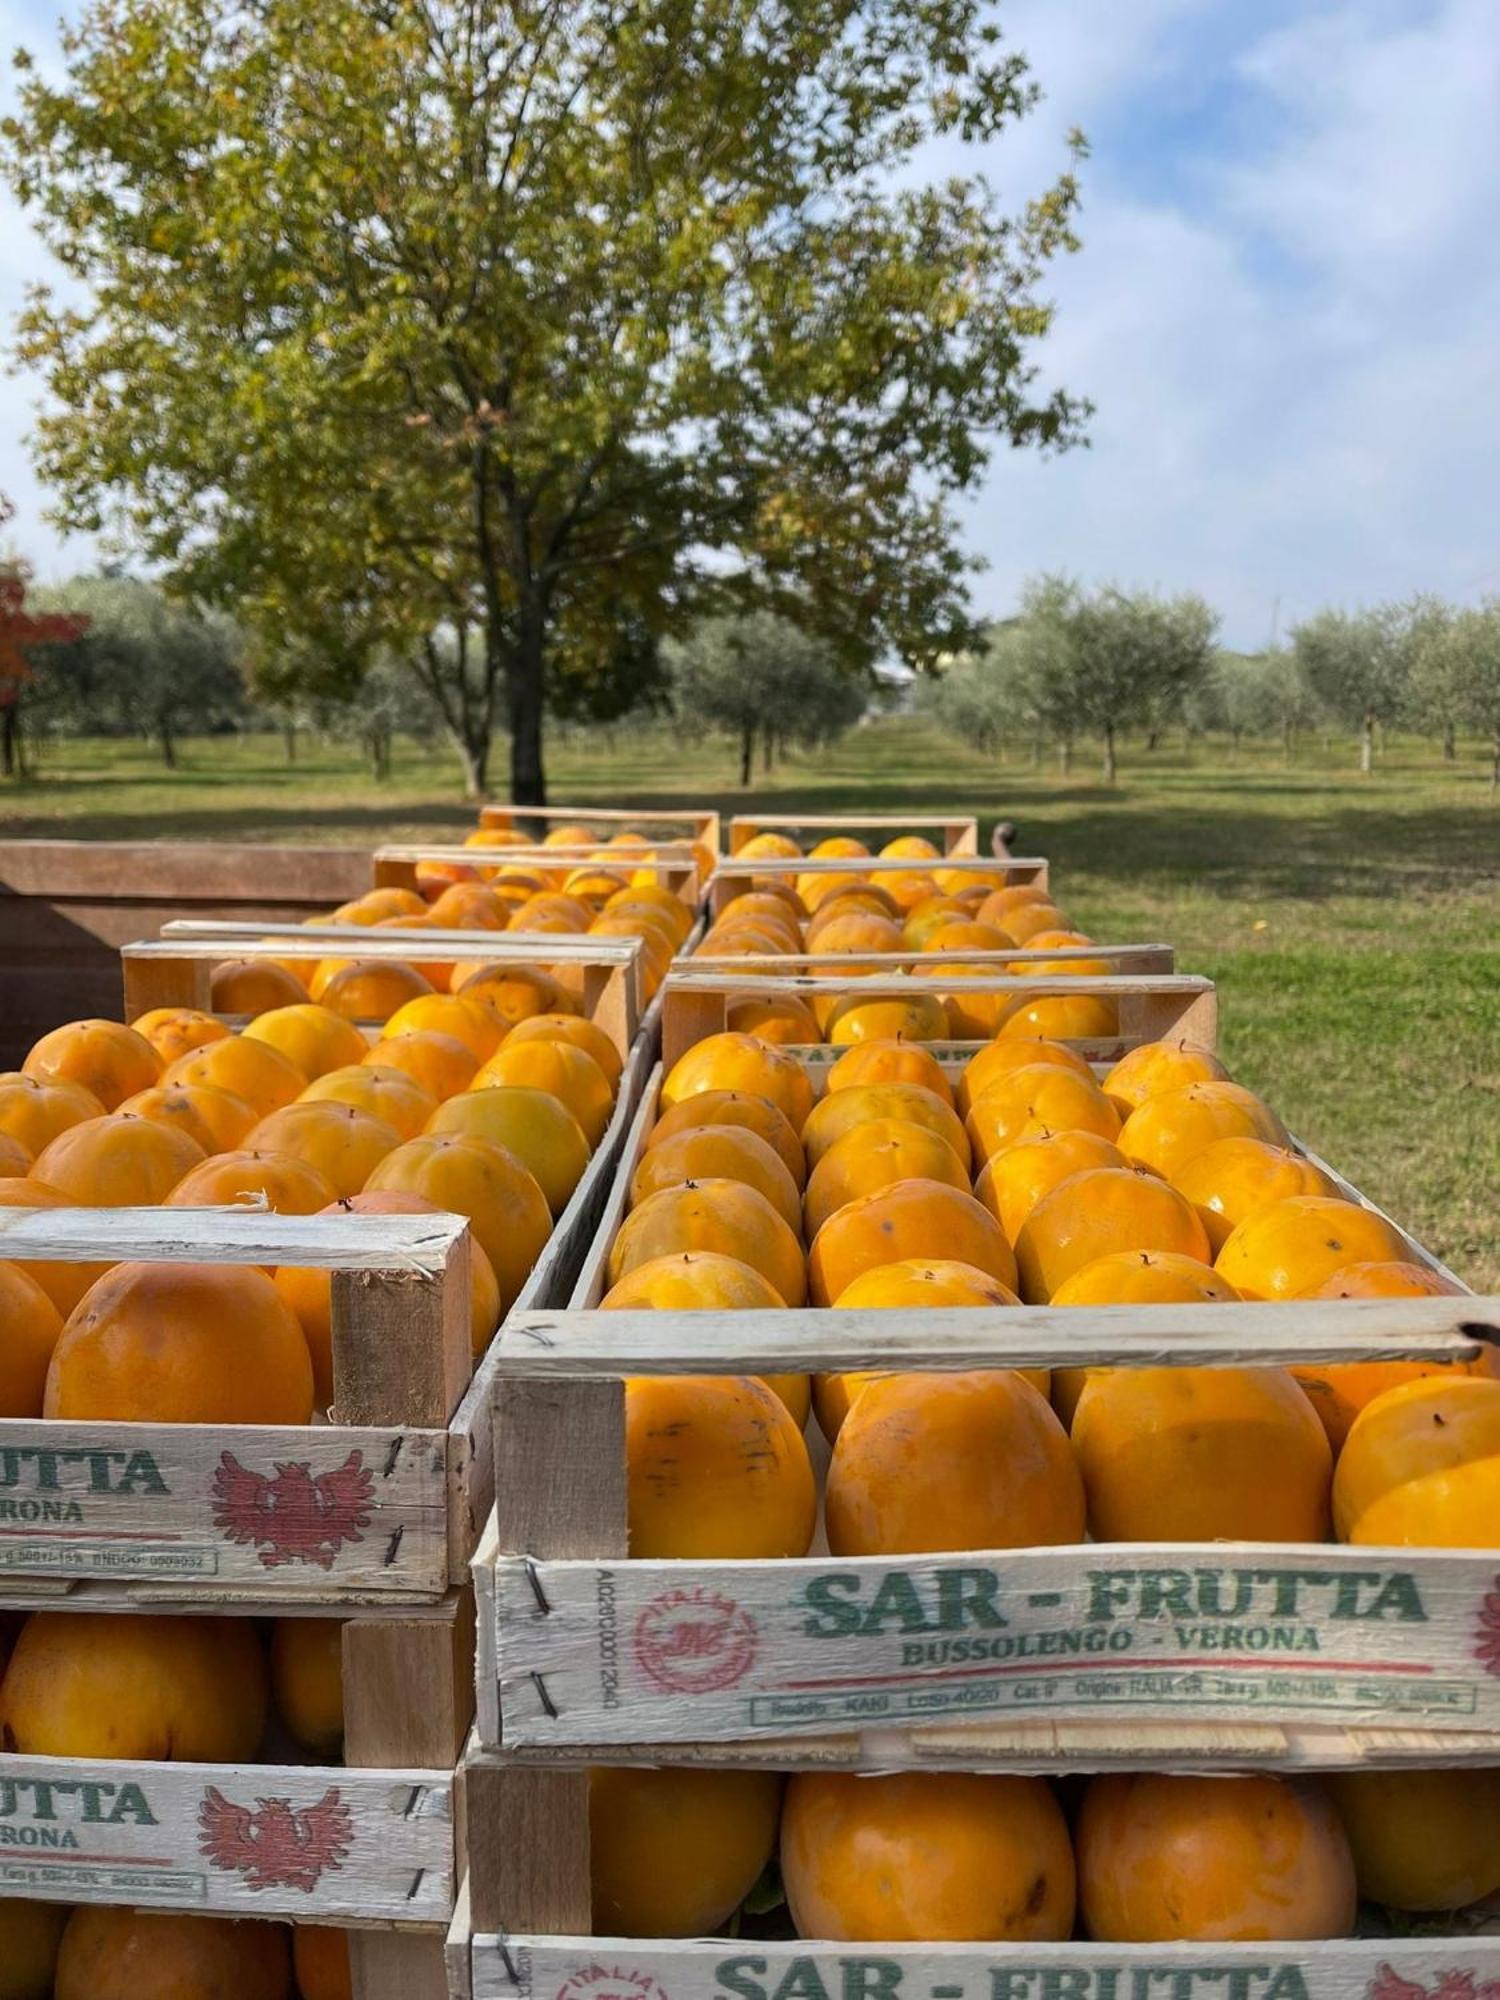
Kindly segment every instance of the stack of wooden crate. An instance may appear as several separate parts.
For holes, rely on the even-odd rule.
[[[495,1512],[475,1564],[479,1609],[477,1721],[460,1780],[467,1870],[450,1939],[448,1977],[455,2000],[898,2000],[1213,2000],[1473,2000],[1500,1971],[1500,1919],[1325,1943],[1012,1945],[594,1936],[590,1894],[588,1771],[602,1765],[1045,1773],[1294,1771],[1500,1763],[1499,1579],[1493,1554],[1308,1544],[1094,1545],[867,1559],[821,1555],[772,1561],[630,1560],[627,1536],[625,1380],[642,1376],[1203,1365],[1206,1339],[1225,1366],[1401,1359],[1472,1363],[1500,1338],[1500,1300],[1446,1297],[1190,1307],[736,1312],[599,1311],[609,1249],[628,1206],[630,1177],[656,1115],[661,1070],[649,1081],[570,1310],[515,1319],[498,1341]],[[1100,1073],[1131,1045],[1167,1037],[1215,1045],[1217,999],[1209,982],[1171,973],[1167,947],[1119,946],[1112,974],[1044,984],[1115,1000],[1121,1034],[1082,1049]],[[809,985],[809,967],[681,965],[668,985],[663,1022],[664,1066],[722,1027],[729,995]],[[988,1611],[960,1645],[910,1643],[912,1631],[958,1630],[936,1612],[982,1601]],[[995,973],[966,983],[965,993],[1014,992],[1022,979]],[[817,1093],[833,1050],[797,1049]],[[861,973],[861,990],[901,990],[905,974]],[[949,1043],[933,1051],[952,1076],[973,1050]],[[745,886],[733,864],[720,864],[719,898]],[[827,1606],[885,1607],[881,1615],[828,1617]],[[1408,1237],[1413,1260],[1442,1266]],[[1327,1168],[1342,1196],[1369,1205]]]

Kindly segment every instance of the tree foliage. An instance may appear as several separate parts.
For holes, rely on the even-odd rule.
[[[0,556],[0,762],[6,775],[14,775],[21,758],[21,708],[28,689],[37,677],[37,653],[78,641],[87,627],[87,619],[66,611],[50,609],[29,598],[31,567],[16,557]],[[0,493],[0,530],[14,519],[14,504]]]
[[[195,597],[217,602],[350,687],[377,656],[409,661],[441,705],[479,790],[501,705],[511,733],[513,796],[541,801],[543,704],[615,713],[652,681],[660,639],[707,609],[780,610],[861,666],[884,652],[926,662],[967,632],[965,572],[950,501],[977,481],[994,442],[1060,447],[1078,435],[1081,405],[1036,383],[1033,354],[1052,317],[1037,288],[1050,258],[1075,246],[1073,175],[1008,214],[976,173],[924,178],[935,142],[952,162],[1029,111],[1036,88],[979,0],[258,0],[96,0],[66,39],[66,78],[28,74],[5,140],[9,181],[87,297],[68,307],[42,293],[23,319],[22,358],[43,370],[54,407],[39,424],[39,462],[71,526],[116,525]]]
[[[835,649],[789,621],[766,612],[706,619],[669,651],[674,707],[681,721],[704,723],[732,734],[740,744],[742,787],[751,784],[755,744],[760,738],[768,765],[781,742],[811,746],[832,740],[861,719],[871,696],[870,676],[844,667]]]
[[[1431,621],[1422,635],[1413,660],[1412,691],[1420,711],[1450,719],[1457,727],[1469,727],[1487,737],[1491,746],[1491,789],[1500,788],[1500,598],[1489,598],[1477,609],[1464,611],[1441,621]]]
[[[1407,700],[1411,658],[1409,624],[1401,607],[1389,605],[1353,612],[1327,608],[1295,627],[1292,634],[1292,649],[1298,670],[1324,710],[1336,721],[1359,731],[1361,769],[1368,774],[1373,768],[1376,726],[1392,724],[1402,716]]]
[[[177,739],[189,731],[205,733],[237,724],[245,714],[240,635],[230,620],[216,614],[201,614],[172,601],[153,583],[119,576],[81,578],[46,594],[46,601],[81,629],[55,651],[53,707],[74,727],[97,733],[136,733],[156,741],[167,767],[175,767]]]
[[[992,633],[986,645],[961,657],[945,676],[950,688],[935,698],[937,707],[962,734],[978,718],[987,734],[998,737],[1009,726],[1052,737],[1064,747],[1064,761],[1078,736],[1097,736],[1103,745],[1105,776],[1114,780],[1118,733],[1131,726],[1159,727],[1163,715],[1180,713],[1191,691],[1203,684],[1211,671],[1217,616],[1201,598],[1189,595],[1168,599],[1110,588],[1089,592],[1068,578],[1053,576],[1031,581],[1024,591],[1020,618]]]

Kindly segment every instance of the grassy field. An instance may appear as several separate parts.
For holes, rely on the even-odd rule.
[[[1220,981],[1224,1052],[1238,1077],[1268,1095],[1295,1130],[1477,1285],[1500,1290],[1500,819],[1477,748],[1447,767],[1424,745],[1397,743],[1372,779],[1359,777],[1349,745],[1305,743],[1290,767],[1269,746],[1126,752],[1119,784],[987,759],[912,722],[892,719],[859,729],[830,751],[791,759],[742,794],[729,745],[681,742],[665,731],[553,743],[550,772],[553,798],[601,803],[714,803],[727,810],[970,811],[1019,823],[1019,851],[1048,854],[1067,911],[1101,941],[1173,941],[1182,966]],[[304,742],[292,766],[276,740],[189,743],[174,775],[134,745],[86,743],[46,747],[39,776],[0,795],[0,835],[370,842],[385,835],[431,836],[472,823],[448,755],[399,748],[393,781],[378,787],[347,749]]]

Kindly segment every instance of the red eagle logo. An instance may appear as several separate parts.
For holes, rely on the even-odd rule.
[[[248,1470],[228,1450],[222,1453],[211,1490],[215,1524],[229,1541],[259,1546],[259,1563],[268,1568],[303,1562],[329,1571],[343,1543],[358,1543],[370,1521],[375,1481],[357,1449],[340,1465],[315,1477],[306,1463],[277,1464],[273,1478]]]
[[[217,1868],[244,1876],[252,1889],[292,1888],[310,1894],[324,1873],[340,1868],[354,1840],[353,1816],[334,1787],[316,1803],[299,1811],[287,1799],[257,1799],[255,1810],[231,1802],[214,1786],[208,1788],[199,1812],[200,1850]]]
[[[1500,1576],[1496,1576],[1494,1588],[1482,1599],[1476,1625],[1475,1657],[1489,1674],[1500,1676]]]
[[[1500,2000],[1500,1979],[1480,1982],[1473,1971],[1450,1970],[1440,1974],[1432,1987],[1401,1977],[1389,1963],[1382,1963],[1367,1989],[1366,2000]]]

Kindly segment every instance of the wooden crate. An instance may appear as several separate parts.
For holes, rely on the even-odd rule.
[[[1034,884],[1044,890],[1049,887],[1049,861],[1040,857],[989,858],[962,852],[935,863],[899,858],[762,858],[721,860],[709,880],[707,894],[710,917],[718,917],[734,899],[752,888],[759,881],[780,881],[794,887],[799,877],[836,874],[866,877],[877,886],[883,876],[923,873],[940,866],[946,874],[1001,876],[1009,887]]]
[[[881,844],[900,835],[925,835],[941,846],[943,856],[978,855],[978,822],[975,816],[768,814],[753,813],[732,815],[728,825],[727,852],[734,857],[753,838],[765,831],[810,836],[812,845],[832,835],[878,836]]]
[[[299,1922],[419,1930],[429,1965],[437,1968],[455,1896],[454,1775],[472,1706],[472,1596],[455,1592],[436,1608],[357,1613],[343,1627],[345,1761],[336,1765],[281,1750],[276,1762],[232,1764],[31,1756],[0,1750],[0,1896],[292,1919]],[[100,1619],[139,1607],[121,1597],[95,1595],[68,1610]],[[382,1942],[375,1936],[359,1948],[378,1961]],[[210,1603],[194,1608],[216,1616],[226,1607]],[[396,1953],[404,1966],[414,1955],[410,1944]]]
[[[1469,1361],[1500,1336],[1500,1298],[1213,1306],[1211,1321],[1188,1307],[930,1312],[598,1313],[607,1250],[626,1208],[629,1175],[656,1114],[656,1079],[643,1101],[597,1241],[568,1312],[515,1320],[499,1343],[496,1516],[475,1564],[479,1601],[479,1716],[460,1787],[468,1867],[449,1937],[449,1992],[466,2000],[726,2000],[899,2000],[1142,2000],[1168,1990],[1178,2000],[1405,2000],[1467,1993],[1500,1965],[1495,1916],[1471,1918],[1452,1935],[1255,1945],[959,1945],[596,1938],[590,1934],[587,1766],[636,1762],[751,1768],[953,1769],[1049,1773],[1151,1768],[1288,1770],[1500,1762],[1500,1559],[1492,1553],[1269,1545],[1042,1549],[864,1560],[815,1555],[781,1562],[631,1562],[627,1558],[623,1380],[648,1373],[775,1373],[847,1368],[942,1369],[1068,1365],[1203,1365],[1206,1333],[1223,1360],[1254,1364],[1419,1357]]]
[[[540,872],[596,865],[619,869],[652,866],[660,883],[696,911],[703,896],[702,855],[688,842],[659,843],[648,858],[600,844],[572,846],[490,849],[454,845],[416,844],[386,845],[374,851],[373,868],[375,886],[416,889],[418,867],[425,863],[460,865],[476,871],[506,867],[529,868]]]
[[[240,1210],[7,1210],[0,1219],[6,1258],[306,1264],[331,1271],[336,1421],[299,1427],[0,1421],[0,1608],[105,1617],[140,1611],[343,1616],[345,1747],[341,1766],[273,1748],[273,1762],[243,1765],[0,1754],[0,1895],[415,1930],[416,1936],[361,1935],[350,1945],[360,2000],[442,1994],[442,1935],[452,1914],[455,1881],[454,1772],[473,1708],[473,1597],[464,1579],[465,1554],[491,1490],[486,1389],[469,1384],[468,1227],[458,1216],[284,1216]]]
[[[715,808],[566,806],[522,807],[509,804],[487,804],[481,808],[479,824],[484,828],[505,829],[548,822],[584,825],[592,830],[635,831],[653,839],[667,837],[698,843],[716,855],[721,849],[721,815]]]
[[[645,1012],[644,965],[639,942],[630,938],[461,930],[384,931],[353,925],[217,924],[178,919],[163,924],[159,938],[134,940],[120,948],[126,1020],[163,1005],[210,1009],[213,966],[233,958],[314,961],[337,956],[404,963],[418,967],[467,959],[535,965],[551,972],[626,1055],[635,1044]]]
[[[961,980],[964,999],[995,995],[1051,996],[1086,995],[1114,1001],[1118,1010],[1119,1033],[1068,1043],[1093,1063],[1112,1063],[1137,1043],[1162,1039],[1185,1039],[1213,1049],[1217,1036],[1217,996],[1212,982],[1197,975],[1146,973],[1036,977],[999,971]],[[762,974],[757,971],[708,971],[691,959],[679,962],[664,984],[662,999],[662,1059],[668,1068],[701,1039],[727,1029],[729,1004],[735,999],[830,998],[834,995],[873,998],[952,993],[957,988],[954,975],[908,973],[870,974],[831,981],[810,973]],[[798,1047],[797,1054],[816,1076],[845,1051],[820,1043]],[[947,1065],[959,1064],[979,1046],[978,1042],[942,1042],[926,1045]],[[757,967],[769,961],[756,958],[732,961],[735,967]],[[1001,955],[1007,966],[1021,955],[1014,952]],[[975,955],[961,952],[954,959],[968,963]]]
[[[1203,1365],[1205,1351],[1237,1365],[1419,1357],[1471,1360],[1500,1335],[1500,1299],[1438,1299],[1063,1310],[1033,1307],[935,1312],[600,1313],[609,1247],[627,1211],[629,1180],[655,1118],[659,1076],[647,1090],[569,1311],[519,1317],[498,1343],[497,1510],[475,1563],[480,1603],[479,1745],[545,1761],[607,1746],[610,1760],[656,1755],[663,1742],[755,1761],[860,1762],[865,1731],[907,1746],[907,1761],[972,1764],[977,1748],[1009,1769],[1054,1757],[1064,1736],[1073,1754],[1121,1755],[1123,1716],[1137,1763],[1141,1729],[1163,1755],[1327,1764],[1366,1754],[1370,1733],[1394,1734],[1393,1760],[1433,1760],[1437,1734],[1463,1755],[1476,1728],[1500,1762],[1500,1562],[1494,1555],[1370,1551],[1339,1546],[1140,1549],[1105,1563],[1097,1546],[984,1554],[984,1584],[1005,1623],[974,1622],[961,1656],[929,1638],[936,1605],[975,1581],[973,1556],[752,1564],[624,1563],[623,1378],[650,1373],[799,1373],[873,1368],[958,1370],[996,1366]],[[710,1686],[657,1686],[629,1635],[656,1620],[705,1643]],[[757,1634],[737,1677],[721,1681],[704,1633],[723,1626],[726,1648]],[[886,1612],[867,1629],[846,1608],[872,1606],[884,1585]],[[1236,1650],[1223,1636],[1242,1626],[1250,1634]]]
[[[69,1020],[114,1014],[119,1004],[117,948],[171,916],[244,917],[288,921],[330,910],[368,886],[368,855],[359,849],[173,842],[37,841],[0,841],[0,960],[7,969],[0,990],[0,1067],[18,1064],[38,1037]]]
[[[0,1210],[0,1251],[7,1259],[143,1259],[303,1264],[334,1270],[334,1423],[236,1432],[196,1425],[74,1425],[60,1453],[56,1424],[22,1419],[0,1420],[0,1597],[30,1603],[111,1580],[136,1603],[293,1602],[435,1601],[463,1581],[493,1494],[491,1403],[496,1350],[474,1367],[469,1340],[466,1225],[453,1217],[284,1216],[244,1209]],[[303,1484],[322,1480],[362,1495],[359,1535],[270,1563],[259,1543],[237,1540],[226,1527],[240,1476],[274,1483],[284,1466]],[[649,1048],[639,1042],[630,1052],[611,1122],[512,1310],[562,1304],[598,1223],[641,1089]]]

